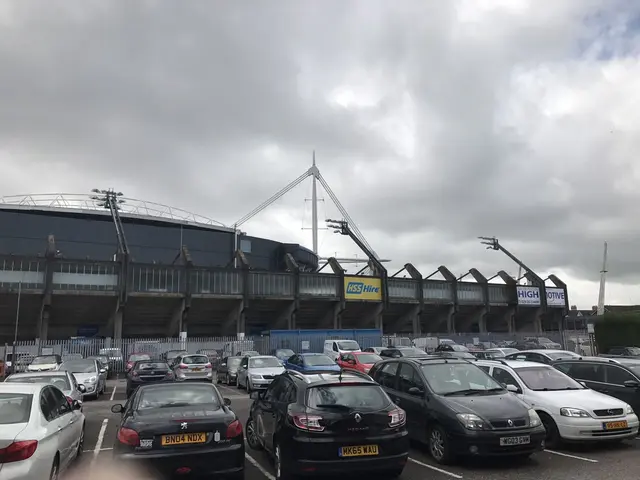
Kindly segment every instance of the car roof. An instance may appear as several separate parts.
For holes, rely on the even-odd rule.
[[[343,370],[339,372],[334,371],[307,373],[303,373],[292,370],[287,370],[286,373],[288,373],[290,377],[298,381],[311,386],[339,384],[346,382],[350,383],[354,382],[378,385],[369,375],[363,373],[352,371]]]
[[[460,364],[465,363],[469,364],[470,362],[462,358],[458,357],[453,357],[434,355],[429,355],[425,356],[415,356],[395,358],[382,361],[386,363],[393,361],[411,362],[423,366],[425,365],[451,363],[456,363]]]
[[[640,365],[640,359],[631,358],[627,357],[619,357],[613,358],[609,357],[581,356],[583,357],[569,358],[565,358],[557,360],[554,364],[579,361],[588,362],[593,362],[610,363],[617,364],[622,366],[633,365]]]
[[[42,384],[32,383],[8,382],[0,383],[0,393],[11,393],[34,394],[38,394],[45,385]]]
[[[516,355],[519,353],[535,353],[539,354],[560,353],[564,353],[568,352],[567,350],[557,349],[533,349],[529,350],[526,350],[518,352],[515,352],[509,355]]]
[[[301,356],[326,356],[326,354],[322,353],[307,352],[305,353],[298,354]]]
[[[64,376],[70,373],[65,370],[55,370],[57,371],[34,372],[19,372],[9,375],[12,377],[19,377],[40,376],[38,377],[45,376]]]
[[[533,367],[538,368],[542,367],[547,368],[554,368],[549,365],[537,362],[526,361],[508,360],[499,361],[493,360],[479,360],[473,363],[489,366],[507,366],[513,369],[527,368],[527,367],[531,368]]]
[[[253,359],[257,359],[272,358],[276,359],[278,358],[272,355],[255,355],[257,356],[253,356],[249,357],[253,360]]]

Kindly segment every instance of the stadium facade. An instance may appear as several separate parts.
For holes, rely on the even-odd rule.
[[[177,209],[141,202],[129,205],[118,212],[115,226],[113,213],[86,199],[74,203],[63,197],[40,199],[32,196],[0,204],[0,343],[15,339],[61,339],[73,336],[134,337],[175,336],[184,331],[190,336],[253,334],[272,329],[337,328],[381,328],[387,333],[470,332],[502,332],[558,330],[567,312],[566,285],[551,275],[552,285],[521,286],[503,271],[491,276],[500,282],[493,283],[475,269],[458,279],[443,265],[426,277],[410,264],[392,276],[347,275],[335,258],[319,266],[319,257],[306,247],[241,234],[216,222]],[[119,230],[128,246],[123,257]]]

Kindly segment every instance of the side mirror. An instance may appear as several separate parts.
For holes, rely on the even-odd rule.
[[[85,392],[86,394],[86,387],[82,384],[78,384],[78,391],[84,394]]]
[[[250,393],[250,399],[255,400],[259,400],[260,398],[260,392],[255,391]]]
[[[75,400],[72,402],[72,406],[73,410],[81,410],[82,408],[82,404],[77,400]]]
[[[520,391],[520,390],[517,386],[509,384],[509,385],[506,386],[506,389],[510,392],[515,393],[519,393]]]
[[[630,388],[636,388],[640,387],[640,383],[636,382],[638,381],[630,380],[629,380],[624,382],[624,386]]]
[[[231,401],[230,399],[225,397],[226,398],[223,398],[224,405],[228,407],[229,406],[231,405]]]
[[[101,370],[100,368],[100,372],[101,374],[106,373],[106,369],[102,368]]]
[[[224,367],[224,366],[228,365],[225,363],[221,363],[220,366]]]
[[[424,390],[418,387],[410,387],[407,393],[411,394],[412,395],[420,395],[424,394]]]
[[[587,384],[585,383],[587,382],[581,381],[580,380],[579,384],[586,388],[588,388]],[[626,383],[625,381],[625,385],[626,387]]]
[[[116,404],[111,407],[111,412],[114,413],[122,413],[124,409],[122,405],[120,404]]]

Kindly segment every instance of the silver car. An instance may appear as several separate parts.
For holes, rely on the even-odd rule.
[[[254,390],[266,388],[273,380],[277,376],[284,372],[285,369],[276,356],[252,356],[243,358],[237,373],[237,384],[238,388],[245,388],[249,394]]]
[[[204,381],[213,382],[213,374],[212,365],[206,355],[198,354],[186,354],[177,356],[172,367],[177,381]]]
[[[86,391],[83,397],[92,397],[96,399],[105,392],[106,386],[106,371],[97,360],[84,359],[82,360],[76,360],[65,362],[60,366],[60,370],[70,372],[74,376],[78,383],[84,385]]]
[[[86,390],[84,385],[78,383],[74,375],[66,371],[55,371],[53,372],[35,372],[15,373],[6,378],[5,382],[50,384],[59,388],[67,398],[70,404],[73,404],[73,401],[77,401],[82,404],[83,394]]]

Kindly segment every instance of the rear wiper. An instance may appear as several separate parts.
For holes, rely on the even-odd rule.
[[[350,410],[353,408],[346,405],[340,404],[319,404],[315,407],[322,408],[332,408],[339,409]]]

